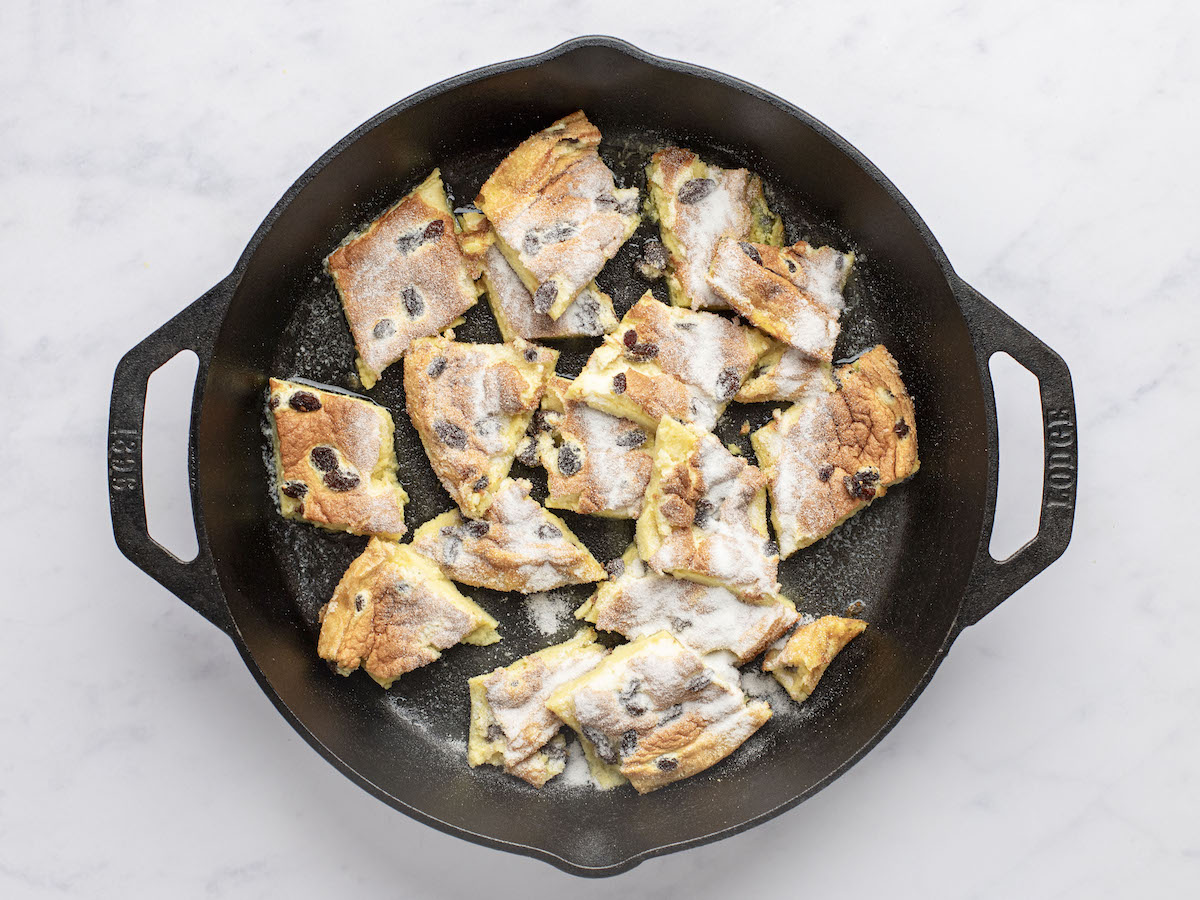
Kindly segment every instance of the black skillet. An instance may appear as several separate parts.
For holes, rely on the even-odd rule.
[[[128,353],[116,368],[108,450],[111,508],[117,544],[128,558],[231,636],[261,688],[302,736],[350,778],[389,804],[435,827],[479,843],[537,857],[578,875],[611,875],[645,859],[732,835],[791,808],[842,774],[888,732],[925,686],[957,636],[1061,555],[1070,539],[1076,491],[1075,413],[1070,375],[1062,358],[956,276],[926,225],[891,183],[847,141],[784,100],[723,74],[655,57],[616,39],[589,37],[445,81],[396,104],[343,139],[301,176],[260,226],[231,274]],[[839,351],[845,357],[881,340],[897,358],[916,403],[922,467],[917,477],[781,567],[781,582],[802,610],[820,615],[862,601],[871,627],[839,657],[805,707],[785,709],[739,752],[707,773],[644,797],[626,789],[603,793],[554,784],[538,792],[493,768],[468,769],[463,754],[468,710],[465,679],[571,633],[568,620],[551,636],[536,628],[519,598],[473,591],[501,621],[504,641],[490,648],[459,647],[385,692],[360,674],[346,680],[331,673],[315,656],[316,611],[365,540],[282,521],[267,490],[262,428],[265,379],[275,373],[352,388],[353,350],[337,300],[319,261],[352,227],[369,220],[438,165],[460,203],[469,201],[492,168],[516,143],[554,119],[581,107],[603,132],[602,153],[624,183],[645,187],[642,167],[654,146],[682,143],[715,163],[744,165],[762,174],[791,239],[832,244],[859,254]],[[189,466],[199,556],[180,562],[147,535],[141,475],[141,436],[147,379],[160,365],[184,348],[200,357],[192,410]],[[987,360],[997,351],[1008,352],[1038,377],[1047,443],[1039,534],[1010,559],[996,563],[988,553],[997,487],[997,423]],[[409,529],[449,506],[404,415],[400,366],[394,366],[370,394],[395,412],[402,481],[412,497]],[[599,279],[624,311],[648,286],[633,272],[634,253],[651,228],[645,225]],[[601,560],[619,555],[633,532],[630,524],[567,516]],[[499,339],[484,302],[458,333],[468,340]],[[742,421],[765,422],[770,406],[731,407],[722,435],[733,440]],[[563,370],[577,371],[592,344],[565,345]]]

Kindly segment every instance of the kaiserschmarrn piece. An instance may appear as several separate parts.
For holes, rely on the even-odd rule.
[[[834,390],[831,363],[817,360],[787,345],[773,341],[772,346],[761,358],[734,399],[740,403],[798,401],[812,390]]]
[[[771,340],[753,328],[741,326],[717,314],[670,306],[658,301],[648,291],[626,314],[617,329],[593,353],[567,393],[567,400],[580,400],[601,411],[631,420],[651,432],[663,416],[694,424],[704,430],[712,430],[728,402],[732,400],[759,359],[771,347]]]
[[[579,734],[594,773],[611,780],[618,774],[628,779],[639,793],[646,793],[709,768],[733,752],[772,716],[770,706],[762,700],[748,701],[737,682],[730,682],[696,653],[662,630],[616,648],[591,671],[555,689],[545,705]]]
[[[269,400],[277,486],[281,512],[285,517],[307,521],[325,528],[363,535],[373,534],[398,539],[405,533],[404,508],[409,498],[397,479],[393,420],[388,410],[363,398],[271,378]]]
[[[497,621],[470,599],[462,595],[437,567],[407,546],[373,537],[362,554],[353,561],[338,584],[332,599],[322,608],[318,652],[320,657],[334,664],[340,674],[347,675],[361,666],[371,678],[387,689],[401,675],[439,659],[442,651],[460,642],[484,646],[499,641]]]
[[[407,411],[418,432],[432,466],[447,491],[468,517],[478,517],[486,510],[502,480],[507,476],[520,442],[542,398],[547,380],[553,374],[559,353],[521,340],[495,345],[456,342],[440,336],[416,341],[405,358],[404,373]]]
[[[886,493],[888,487],[913,475],[919,468],[914,404],[902,382],[898,364],[882,345],[877,345],[854,361],[835,369],[837,391],[814,391],[784,412],[776,409],[773,420],[750,437],[760,464],[768,474],[773,524],[783,558],[829,534],[854,513]]]
[[[599,289],[594,280],[585,286],[557,320],[535,310],[532,294],[496,245],[494,232],[482,213],[467,212],[462,217],[464,232],[461,243],[465,252],[478,262],[490,307],[504,340],[511,341],[518,337],[528,340],[540,340],[575,337],[599,337],[615,329],[617,324],[611,297]]]
[[[556,688],[590,671],[605,657],[607,650],[595,641],[596,633],[587,627],[566,642],[545,648],[486,674],[469,679],[471,714],[468,744],[468,762],[471,767],[487,764],[495,765],[537,787],[564,771],[566,758],[564,740],[555,740],[563,723],[544,703]]]
[[[560,518],[548,512],[529,496],[531,485],[524,479],[505,479],[495,493],[493,501],[481,518],[465,519],[458,510],[452,510],[424,523],[414,534],[412,545],[415,550],[437,563],[449,577],[460,583],[503,591],[527,593],[543,592],[566,585],[595,582],[605,578],[605,570]]]
[[[372,388],[385,368],[400,359],[414,339],[435,334],[456,322],[478,299],[478,291],[456,235],[456,227],[437,168],[422,184],[361,230],[352,233],[325,259],[325,268],[335,282],[358,353],[357,366],[363,387]]]
[[[866,629],[867,623],[858,619],[826,616],[809,623],[799,626],[780,648],[772,648],[767,652],[762,668],[772,674],[794,700],[801,703],[810,696],[833,659],[848,643]]]
[[[692,151],[670,146],[655,153],[647,169],[649,196],[647,205],[651,216],[660,223],[663,243],[669,253],[668,286],[673,304],[694,308],[726,308],[726,301],[708,285],[706,278],[717,242],[726,234],[735,240],[778,245],[784,239],[781,219],[769,209],[763,194],[761,178],[744,169],[725,169],[704,164]]]
[[[572,382],[556,375],[550,380],[540,411],[533,420],[529,463],[538,459],[547,471],[549,491],[545,506],[587,514],[618,518],[636,518],[640,511],[653,464],[650,449],[651,440],[643,428],[630,420],[616,417],[565,397]]]
[[[680,641],[702,655],[717,651],[730,651],[739,666],[757,656],[784,634],[798,619],[793,603],[779,595],[761,603],[747,602],[723,588],[655,573],[641,561],[635,546],[631,546],[621,559],[609,563],[608,569],[613,577],[599,585],[595,594],[576,611],[575,616],[591,623],[601,630],[615,632],[631,639],[667,630]]]
[[[637,189],[617,189],[613,174],[597,153],[602,134],[580,110],[560,120],[523,142],[503,161],[483,185],[476,202],[495,228],[497,246],[532,294],[534,310],[557,320],[639,225]]]
[[[658,427],[654,449],[654,468],[636,531],[637,551],[654,571],[726,588],[740,596],[762,601],[772,597],[780,590],[777,582],[778,550],[768,538],[766,518],[766,477],[759,469],[729,451],[715,435],[699,431],[664,417]]]
[[[844,306],[842,291],[854,261],[854,254],[843,254],[829,247],[814,249],[802,240],[790,247],[782,248],[725,237],[718,242],[708,275],[709,286],[751,323],[784,343],[814,359],[830,362],[840,329],[839,318]]]

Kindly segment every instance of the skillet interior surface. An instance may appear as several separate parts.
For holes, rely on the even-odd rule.
[[[971,341],[935,244],[901,200],[860,165],[851,149],[783,104],[727,79],[702,78],[690,67],[662,64],[594,44],[544,56],[538,65],[476,74],[398,104],[335,148],[263,226],[241,263],[244,270],[216,344],[196,433],[197,487],[204,527],[248,665],[294,724],[366,788],[418,817],[482,841],[541,856],[575,872],[611,874],[645,855],[745,827],[823,786],[881,734],[921,687],[953,628],[982,529],[988,454],[982,390]],[[354,351],[341,308],[320,261],[350,229],[371,219],[438,166],[459,207],[470,202],[495,164],[523,138],[580,107],[605,135],[600,152],[623,186],[645,187],[644,166],[654,148],[672,143],[690,147],[710,162],[749,167],[763,176],[771,204],[786,222],[788,236],[857,252],[838,352],[845,358],[881,341],[895,354],[916,404],[922,468],[918,476],[779,568],[784,591],[808,614],[841,613],[858,600],[871,627],[842,653],[808,703],[774,702],[776,716],[736,754],[707,773],[641,798],[628,788],[604,793],[552,782],[539,792],[491,767],[466,767],[467,678],[571,635],[576,625],[568,612],[554,634],[542,633],[521,597],[462,587],[501,621],[502,642],[490,647],[458,647],[384,691],[363,675],[339,678],[316,657],[317,611],[366,540],[282,520],[269,493],[263,406],[267,376],[300,377],[354,390]],[[412,498],[406,517],[410,529],[452,506],[405,415],[401,365],[391,367],[368,396],[393,410],[401,481]],[[632,266],[637,250],[656,227],[645,223],[598,279],[623,313],[648,287],[665,299],[665,285],[644,282]],[[562,514],[599,560],[618,557],[632,537],[633,524]],[[718,433],[752,451],[737,429],[746,418],[754,428],[769,419],[771,405],[731,405]],[[483,299],[457,334],[474,342],[500,339]],[[576,374],[596,341],[561,342],[560,372]],[[572,611],[590,592],[584,586],[555,593]],[[515,464],[513,474],[530,478],[544,498],[545,475]]]

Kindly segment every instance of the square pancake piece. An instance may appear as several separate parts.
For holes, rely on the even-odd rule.
[[[678,147],[668,147],[656,152],[647,168],[649,195],[647,206],[651,215],[660,225],[663,243],[669,255],[667,281],[673,304],[694,308],[725,308],[727,303],[709,284],[706,278],[718,240],[727,235],[736,240],[778,245],[783,241],[783,226],[779,217],[770,210],[764,197],[761,178],[745,169],[724,169],[704,163],[694,152]]]
[[[572,382],[555,375],[550,381],[539,412],[533,420],[529,463],[538,459],[547,471],[548,489],[546,507],[571,510],[578,513],[617,518],[637,518],[652,470],[651,441],[645,430],[636,423],[592,408],[580,401],[565,399]]]
[[[414,533],[412,545],[415,550],[438,564],[444,573],[457,582],[502,591],[533,593],[551,590],[565,585],[595,582],[606,578],[604,569],[561,519],[546,510],[528,495],[532,486],[524,479],[505,479],[495,493],[494,499],[481,518],[467,519],[455,509],[427,521]]]
[[[763,663],[763,670],[771,673],[795,701],[802,702],[810,696],[833,659],[851,641],[866,629],[867,623],[858,619],[833,616],[826,616],[799,626],[780,646],[769,649]]]
[[[538,406],[557,362],[558,352],[517,339],[506,344],[479,344],[459,342],[441,336],[416,340],[403,363],[407,412],[420,437],[432,467],[449,494],[468,517],[477,518],[488,508],[500,483],[506,478],[519,445]]]
[[[397,478],[393,420],[388,410],[361,397],[273,378],[269,382],[268,406],[272,430],[276,481],[281,512],[287,518],[307,521],[327,529],[361,535],[379,535],[397,539],[405,533],[404,508],[409,498]]]
[[[742,597],[763,602],[777,594],[778,549],[768,537],[766,519],[766,477],[759,469],[729,451],[714,434],[699,431],[664,417],[658,427],[654,449],[654,469],[636,529],[637,548],[641,557],[654,571],[725,588]]]
[[[711,431],[762,355],[772,346],[769,338],[755,330],[713,313],[695,311],[660,303],[648,291],[625,315],[617,329],[593,353],[566,395],[568,400],[579,400],[606,413],[636,422],[650,433],[664,415]]]
[[[781,248],[724,237],[718,242],[708,275],[708,283],[731,307],[757,327],[780,341],[814,359],[830,362],[840,330],[839,319],[844,306],[842,291],[854,261],[854,254],[843,254],[830,247],[814,248],[801,241],[789,247]]]
[[[616,632],[631,640],[660,631],[668,631],[680,641],[702,655],[727,650],[734,655],[736,664],[741,665],[756,657],[783,635],[798,619],[793,603],[779,595],[760,603],[747,602],[724,588],[656,573],[641,560],[634,545],[621,558],[608,564],[610,579],[600,584],[593,596],[581,606],[575,615],[602,630]]]
[[[773,526],[784,558],[824,537],[852,515],[887,492],[889,487],[915,474],[919,468],[914,404],[902,381],[897,361],[881,344],[833,371],[838,387],[835,391],[815,390],[785,411],[775,410],[774,419],[750,437],[760,464],[768,474]]]
[[[358,353],[357,365],[361,382],[368,390],[376,383],[384,369],[402,357],[414,339],[438,333],[458,320],[478,299],[478,291],[456,235],[457,227],[447,200],[439,171],[435,169],[425,181],[361,230],[352,233],[325,259],[325,267],[335,283]]]
[[[471,600],[461,594],[433,563],[414,552],[410,547],[373,537],[362,554],[353,561],[338,584],[331,600],[322,608],[318,652],[321,658],[333,663],[340,675],[348,675],[359,667],[386,689],[401,675],[439,659],[442,651],[460,642],[485,646],[500,641],[496,620]]]
[[[556,321],[633,233],[639,222],[637,189],[617,189],[612,172],[597,154],[602,135],[581,110],[557,121],[520,144],[497,168],[483,185],[475,202],[495,228],[497,245],[533,296],[534,310]]]
[[[545,705],[579,734],[594,770],[625,776],[639,793],[646,793],[708,769],[734,751],[772,716],[770,706],[762,700],[748,701],[737,682],[728,680],[696,653],[666,632],[656,632],[616,648],[591,671],[555,689]]]
[[[496,245],[494,232],[482,213],[466,212],[462,218],[464,231],[461,243],[467,255],[477,259],[488,302],[504,340],[510,341],[518,337],[528,340],[548,340],[577,337],[599,337],[614,330],[617,324],[611,297],[600,289],[594,281],[585,286],[557,319],[535,310],[533,295]]]
[[[473,767],[485,764],[495,765],[537,787],[564,770],[566,758],[564,740],[556,739],[563,721],[545,707],[545,701],[557,687],[591,670],[605,657],[607,650],[596,642],[595,631],[586,627],[568,641],[542,649],[486,674],[469,679],[471,714],[468,743],[468,762]]]

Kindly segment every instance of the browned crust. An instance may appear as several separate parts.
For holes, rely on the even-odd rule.
[[[355,534],[377,534],[398,538],[405,533],[404,506],[407,498],[398,483],[386,484],[372,478],[386,449],[383,442],[392,435],[390,412],[366,400],[271,378],[271,407],[278,450],[279,486],[302,483],[306,491],[299,501],[299,516],[323,527],[343,529]],[[351,490],[335,491],[325,484],[325,474],[312,463],[312,450],[318,447],[332,447],[339,457],[339,474],[357,477],[357,486]],[[294,410],[286,399],[299,390],[317,397],[321,407],[313,411]]]
[[[519,439],[543,395],[547,378],[553,373],[558,352],[519,340],[499,346],[456,342],[440,336],[416,341],[403,362],[407,412],[421,439],[433,469],[458,506],[471,516],[482,514],[511,465]],[[514,419],[520,423],[510,441],[504,433]],[[478,407],[481,397],[486,409]],[[451,443],[444,437],[451,433]]]
[[[336,285],[358,353],[365,387],[370,387],[386,367],[400,359],[414,339],[443,331],[476,302],[478,296],[466,260],[459,245],[453,216],[424,199],[428,181],[377,218],[361,233],[347,240],[327,257],[324,265]],[[424,237],[439,223],[442,231],[435,237]],[[406,297],[405,291],[416,292],[417,301]],[[439,178],[435,190],[443,191]]]

